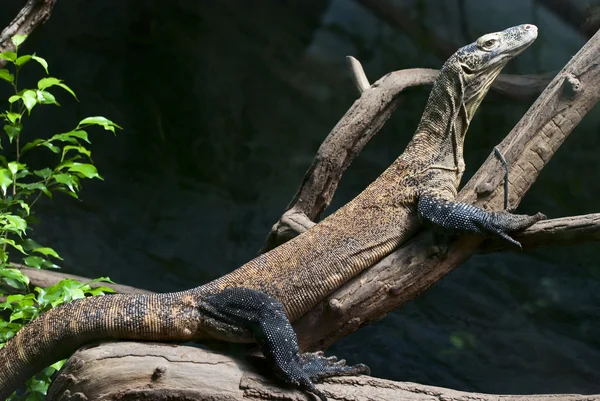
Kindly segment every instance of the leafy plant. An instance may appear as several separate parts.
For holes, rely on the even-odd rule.
[[[19,55],[18,51],[26,36],[17,35],[11,38],[17,50],[0,53],[0,58],[8,62],[10,69],[0,69],[0,80],[12,86],[14,93],[8,100],[8,110],[0,114],[3,122],[3,132],[0,136],[0,244],[0,297],[6,299],[0,299],[0,348],[22,327],[48,309],[77,298],[102,294],[113,291],[105,287],[92,288],[90,284],[108,279],[102,278],[83,284],[73,280],[64,280],[48,288],[30,288],[30,280],[14,263],[20,261],[29,267],[38,268],[58,268],[54,261],[63,260],[54,249],[39,244],[28,237],[28,225],[35,221],[31,213],[33,207],[42,195],[51,198],[55,192],[63,192],[77,199],[83,179],[102,179],[93,163],[90,150],[86,147],[90,142],[87,130],[96,125],[114,134],[118,125],[103,117],[89,117],[82,120],[70,131],[53,135],[48,138],[36,138],[26,143],[24,137],[24,121],[29,118],[34,108],[47,105],[60,105],[52,91],[59,89],[67,93],[77,100],[75,92],[59,79],[47,76],[37,81],[37,88],[18,88],[18,78],[23,66],[34,63],[39,64],[48,76],[48,63],[42,58],[35,55]],[[30,400],[44,399],[52,375],[63,364],[59,361],[28,381],[26,385],[27,391],[18,397]],[[33,160],[28,155],[45,150],[55,154],[55,165],[31,168],[25,161]]]

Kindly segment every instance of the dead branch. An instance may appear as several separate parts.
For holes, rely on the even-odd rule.
[[[374,135],[379,131],[395,109],[401,92],[407,88],[418,85],[431,84],[437,77],[440,71],[431,69],[407,69],[389,73],[369,87],[368,80],[359,61],[351,57],[350,62],[355,81],[361,95],[332,130],[321,145],[297,192],[280,219],[275,223],[267,237],[260,253],[265,252],[285,242],[314,225],[323,211],[329,206],[342,175],[356,156]],[[499,76],[491,88],[498,92],[512,97],[525,97],[541,92],[551,79],[549,75],[524,75],[520,76],[504,74]]]
[[[471,236],[461,237],[455,241],[435,239],[430,232],[426,231],[339,289],[295,324],[304,349],[324,348],[351,332],[380,318],[405,302],[413,298],[470,257],[482,242],[484,238]],[[510,167],[510,205],[516,207],[545,165],[565,139],[600,98],[600,33],[597,33],[571,60],[547,87],[530,109],[499,146]],[[459,193],[459,200],[469,203],[474,203],[486,209],[501,209],[503,204],[503,168],[492,152],[480,169]]]
[[[47,400],[77,399],[90,401],[115,399],[126,400],[140,399],[151,400],[175,399],[224,401],[247,400],[313,400],[316,399],[297,390],[283,387],[271,379],[271,375],[263,375],[255,372],[269,372],[262,358],[242,358],[234,359],[219,352],[188,346],[174,347],[170,345],[129,342],[116,343],[105,343],[95,347],[80,350],[69,359],[49,390]],[[546,395],[522,396],[469,393],[437,387],[405,382],[396,382],[367,376],[330,378],[318,386],[332,400],[359,400],[456,401],[476,400],[485,401],[569,401],[598,400],[599,396],[565,395]]]
[[[14,45],[10,39],[15,35],[28,35],[37,27],[45,22],[50,16],[56,1],[57,0],[29,0],[17,15],[11,22],[0,34],[0,53],[6,51],[14,51]],[[6,60],[0,59],[0,67],[6,64]]]

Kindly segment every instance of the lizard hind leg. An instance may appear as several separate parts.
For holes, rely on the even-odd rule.
[[[353,366],[346,366],[344,359],[339,361],[334,357],[324,357],[322,353],[300,353],[296,334],[293,329],[282,304],[274,298],[263,292],[251,289],[238,287],[225,289],[204,299],[202,309],[213,317],[229,326],[236,326],[250,331],[260,346],[267,362],[279,377],[286,382],[296,386],[304,391],[312,393],[319,397],[322,401],[326,400],[325,395],[315,387],[314,381],[332,376],[366,374],[370,372],[366,365],[360,364]]]

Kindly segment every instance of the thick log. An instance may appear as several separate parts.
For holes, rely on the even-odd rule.
[[[56,379],[47,397],[47,401],[70,400],[98,401],[103,400],[195,400],[212,401],[287,400],[291,401],[312,400],[317,398],[294,389],[284,387],[279,383],[257,372],[269,371],[262,358],[242,357],[235,359],[219,352],[187,345],[175,347],[170,345],[129,342],[105,343],[98,346],[80,350],[69,360]],[[465,401],[470,400],[491,401],[584,401],[599,400],[597,396],[569,395],[544,395],[522,396],[470,393],[406,382],[396,382],[367,376],[330,378],[317,386],[332,400],[379,401]]]

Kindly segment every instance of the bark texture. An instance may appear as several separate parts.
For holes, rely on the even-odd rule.
[[[14,45],[10,39],[16,35],[28,35],[36,28],[47,20],[50,16],[56,1],[57,0],[28,0],[22,9],[6,28],[0,34],[0,52],[11,51],[15,49]],[[0,67],[6,64],[6,60],[0,59]]]
[[[236,359],[216,351],[188,346],[126,342],[108,343],[78,351],[58,376],[47,397],[47,401],[70,400],[189,400],[216,401],[283,400],[296,401],[317,399],[295,389],[285,388],[257,372],[264,372],[268,370],[262,358]],[[366,376],[328,379],[318,386],[331,400],[432,401],[584,401],[598,400],[596,396],[570,395],[496,395],[464,392],[406,382],[397,382]]]

